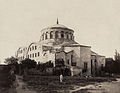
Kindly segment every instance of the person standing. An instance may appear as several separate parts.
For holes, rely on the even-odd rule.
[[[63,82],[63,76],[64,75],[60,74],[60,82]]]
[[[73,68],[71,66],[70,70],[71,72],[71,76],[73,76]]]

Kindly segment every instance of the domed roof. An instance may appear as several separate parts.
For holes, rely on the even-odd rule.
[[[56,24],[48,28],[68,28],[66,26],[59,24],[58,17],[57,20]]]
[[[42,30],[40,31],[43,31],[47,29],[62,29],[72,31],[74,30],[68,28],[65,26],[61,24],[60,25],[57,18],[57,23],[55,25],[45,28]]]
[[[56,24],[48,28],[58,27],[63,28],[68,28],[65,26],[60,24]]]

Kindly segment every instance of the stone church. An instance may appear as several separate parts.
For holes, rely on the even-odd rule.
[[[81,45],[74,40],[74,30],[71,29],[63,25],[59,24],[58,19],[56,25],[54,25],[50,27],[45,28],[41,30],[41,34],[39,42],[35,42],[31,43],[28,47],[21,47],[17,50],[16,55],[16,56],[19,60],[19,62],[27,58],[34,60],[38,63],[44,63],[50,61],[54,64],[54,68],[56,66],[56,62],[54,62],[58,59],[60,59],[64,60],[64,64],[71,69],[72,76],[73,75],[84,74],[84,73],[88,75],[95,75],[95,74],[100,72],[102,67],[105,66],[105,56],[98,55],[98,54],[92,51],[91,50],[91,46]]]

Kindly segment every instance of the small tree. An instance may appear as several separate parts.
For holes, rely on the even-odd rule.
[[[18,63],[18,59],[12,56],[12,57],[4,59],[6,60],[3,62],[9,65],[19,64]]]
[[[37,61],[33,60],[26,58],[26,59],[21,61],[20,66],[20,74],[26,76],[28,72],[28,68],[29,69],[35,68],[37,63],[35,62]]]
[[[12,67],[13,68],[11,69],[16,68],[14,69],[15,73],[18,73],[19,69],[17,68],[19,68],[18,63],[18,59],[12,56],[13,57],[7,58],[5,59],[4,63],[5,63]]]

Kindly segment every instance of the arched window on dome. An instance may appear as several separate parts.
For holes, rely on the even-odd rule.
[[[45,37],[45,39],[48,39],[48,35],[47,37],[48,33],[49,32],[46,32]]]
[[[57,40],[58,36],[58,31],[56,31],[55,33],[55,37]]]
[[[44,40],[44,34],[42,34],[42,40]]]
[[[66,34],[66,39],[69,39],[69,36],[67,31]]]
[[[50,34],[50,39],[54,38],[53,37],[53,31],[51,31]]]
[[[71,34],[71,41],[73,38],[73,34]]]
[[[68,33],[69,39],[70,41],[71,39],[71,33]]]
[[[61,38],[64,38],[64,33],[65,32],[61,31]]]

